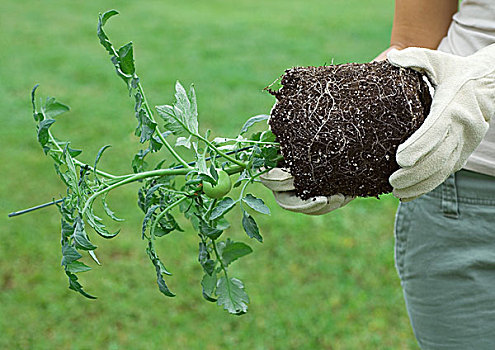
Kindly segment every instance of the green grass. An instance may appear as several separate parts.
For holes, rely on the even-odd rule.
[[[70,291],[60,266],[58,214],[54,208],[7,220],[6,213],[43,202],[63,193],[64,187],[55,175],[51,160],[45,157],[37,143],[30,110],[29,91],[35,83],[41,83],[41,94],[55,96],[72,107],[72,112],[57,121],[52,131],[85,150],[80,158],[91,162],[100,146],[113,144],[99,166],[117,173],[129,173],[131,157],[138,148],[133,132],[135,124],[131,100],[127,98],[125,86],[115,75],[105,51],[99,46],[95,33],[98,12],[117,7],[122,13],[106,27],[116,44],[134,41],[139,74],[152,104],[172,103],[174,80],[196,85],[202,129],[211,128],[217,136],[235,135],[247,117],[269,111],[274,100],[261,90],[290,66],[368,61],[387,46],[393,12],[393,1],[322,0],[292,1],[153,0],[128,2],[106,1],[5,0],[0,13],[0,97],[1,117],[0,139],[2,172],[0,211],[0,349],[416,349],[416,344],[409,324],[393,262],[393,222],[397,200],[390,196],[374,199],[357,199],[345,208],[325,216],[311,217],[287,213],[276,206],[270,193],[260,186],[256,191],[272,209],[272,216],[258,219],[266,243],[250,242],[255,251],[233,268],[244,281],[251,298],[249,313],[237,318],[202,300],[200,286],[201,270],[197,260],[197,239],[191,228],[159,241],[159,252],[175,275],[167,280],[178,296],[173,299],[164,298],[156,289],[153,268],[146,257],[139,230],[142,216],[136,205],[136,186],[113,193],[108,201],[125,220],[119,237],[110,241],[94,238],[103,266],[81,277],[87,290],[100,298],[92,302]],[[229,233],[236,238],[249,241],[237,226]],[[239,219],[239,212],[233,212],[230,217]]]

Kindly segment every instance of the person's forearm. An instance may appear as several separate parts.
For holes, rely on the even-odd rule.
[[[391,48],[401,49],[412,46],[436,49],[442,38],[447,35],[448,28],[451,22],[453,14],[458,10],[458,0],[396,0],[394,18],[390,43],[390,47],[375,58],[375,60],[382,60],[386,58],[386,54]]]
[[[395,7],[394,20],[391,37],[391,45],[403,48],[412,46],[436,49],[442,38],[446,35],[454,13],[458,10],[458,0],[396,0]]]

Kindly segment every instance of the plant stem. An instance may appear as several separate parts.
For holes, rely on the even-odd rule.
[[[131,175],[123,175],[126,177],[124,179],[114,183],[111,185],[101,190],[94,193],[87,199],[82,211],[81,210],[81,214],[84,214],[90,205],[94,200],[98,196],[106,193],[114,189],[127,184],[146,178],[153,177],[158,177],[170,175],[186,175],[190,172],[190,168],[171,169],[167,168],[168,169],[158,169],[150,171],[143,172]],[[242,171],[246,164],[242,163],[243,166],[233,166],[224,170],[230,175],[231,175]]]
[[[88,198],[82,211],[81,214],[84,214],[90,205],[94,200],[98,196],[108,192],[116,188],[132,182],[140,180],[145,178],[157,176],[176,175],[185,175],[191,170],[183,168],[181,169],[160,169],[138,173],[113,184],[101,190],[96,192]]]
[[[227,270],[221,258],[219,253],[218,252],[215,240],[212,240],[211,239],[215,254],[215,255],[217,258],[217,259],[219,262],[222,269],[223,270],[227,280],[228,280],[228,277]]]
[[[122,178],[122,176],[116,176],[96,169],[96,173],[100,175],[109,179],[115,179]],[[48,134],[51,142],[56,146],[57,150],[63,154],[64,151],[56,141],[49,129]],[[71,157],[74,163],[81,167],[85,167],[90,170],[94,172],[94,168],[91,166],[76,159],[72,157]]]
[[[202,136],[198,134],[195,134],[196,137],[206,143],[209,147],[213,149],[220,155],[226,159],[242,167],[242,168],[246,168],[246,164],[239,160],[235,159],[235,158],[228,155],[222,151],[220,150],[208,140]]]

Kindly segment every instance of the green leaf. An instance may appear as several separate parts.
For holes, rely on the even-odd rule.
[[[35,97],[36,95],[36,91],[39,86],[39,84],[36,84],[33,88],[31,92],[31,97],[32,107],[33,117],[36,122],[38,122],[42,120],[43,119],[43,115],[37,112],[36,105]]]
[[[244,287],[241,281],[235,278],[226,279],[226,278],[222,276],[217,283],[216,293],[218,297],[217,304],[224,307],[229,313],[240,315],[246,312],[248,307],[246,303],[249,303],[249,298],[245,291],[244,292]]]
[[[61,221],[61,229],[62,237],[66,238],[67,237],[71,236],[74,232],[74,226],[71,225],[66,221],[62,218]]]
[[[206,273],[211,275],[214,272],[216,264],[216,261],[212,260],[213,259],[209,259],[202,265],[204,270]]]
[[[184,136],[188,137],[192,134],[198,134],[198,126],[197,113],[196,98],[193,86],[191,85],[189,97],[182,85],[177,81],[175,87],[176,91],[175,95],[176,99],[176,103],[172,106],[168,105],[157,106],[155,107],[159,115],[161,116],[165,123],[165,127],[177,136]]]
[[[213,163],[212,162],[209,168],[209,170],[211,177],[215,180],[215,184],[218,180],[218,173]]]
[[[166,284],[162,274],[171,275],[160,260],[155,252],[151,241],[150,241],[146,250],[149,257],[156,269],[157,283],[160,291],[165,295],[173,298],[176,294],[172,293]]]
[[[109,18],[120,13],[116,10],[109,10],[102,14],[100,12],[97,28],[97,35],[99,39],[102,46],[107,50],[110,55],[115,56],[117,55],[109,39],[103,30],[103,26],[105,25]]]
[[[61,264],[63,266],[70,264],[75,261],[82,257],[82,256],[74,247],[70,245],[66,242],[62,247],[62,254],[63,256]]]
[[[222,260],[225,266],[227,266],[234,261],[244,256],[249,254],[253,251],[251,247],[246,244],[242,242],[234,242],[229,239],[228,238],[221,252]]]
[[[47,150],[44,149],[47,147],[45,147],[49,140],[49,135],[48,130],[53,123],[55,123],[55,119],[44,119],[39,123],[38,130],[38,140],[41,145],[45,151],[46,154]]]
[[[97,154],[96,158],[95,159],[94,168],[94,172],[96,175],[96,171],[97,165],[100,160],[102,156],[104,151],[112,146],[110,145],[106,145],[102,147],[101,147]]]
[[[105,225],[101,222],[101,218],[97,217],[90,208],[86,213],[86,218],[88,222],[88,223],[98,234],[104,238],[109,239],[114,237],[117,236],[120,231],[120,229],[115,232],[111,233],[106,229]]]
[[[177,136],[186,136],[188,135],[184,128],[177,120],[175,116],[175,112],[173,107],[168,105],[155,106],[156,111],[157,110],[159,116],[163,119],[165,128],[172,133]]]
[[[222,233],[223,231],[219,229],[215,228],[209,226],[206,222],[202,221],[199,226],[199,228],[200,232],[208,237],[213,240],[218,238]]]
[[[211,213],[210,218],[210,220],[214,220],[222,216],[235,206],[236,202],[233,199],[229,197],[225,197],[220,201],[218,203],[214,208]]]
[[[46,99],[45,103],[42,109],[42,112],[46,119],[51,119],[70,110],[69,106],[55,100],[56,99],[51,97]]]
[[[203,242],[199,242],[199,247],[198,260],[202,266],[210,257],[210,255],[207,248],[205,243]]]
[[[255,197],[251,194],[248,194],[241,200],[254,210],[258,212],[263,214],[270,215],[270,211],[268,207],[264,204],[263,200]]]
[[[262,237],[259,232],[259,229],[253,217],[245,211],[243,211],[242,225],[245,231],[250,238],[254,238],[260,242],[264,241],[263,240]]]
[[[138,136],[140,136],[140,142],[143,143],[151,139],[156,129],[157,124],[153,121],[151,119],[145,109],[141,108],[136,115],[139,123],[135,133]]]
[[[133,75],[135,72],[135,67],[133,53],[133,46],[132,42],[129,42],[129,43],[119,48],[118,53],[118,59],[121,71],[126,74],[129,75]]]
[[[73,290],[80,293],[81,294],[87,298],[91,299],[95,299],[97,298],[87,293],[83,290],[82,286],[78,281],[78,277],[74,274],[68,271],[65,271],[69,279],[69,289]]]
[[[154,205],[152,206],[147,210],[143,220],[142,227],[142,237],[144,240],[146,230],[148,225],[148,223],[152,217],[154,213],[161,205],[159,203],[158,205]]]
[[[66,271],[73,273],[76,273],[83,272],[91,270],[91,267],[88,266],[82,262],[78,261],[74,261],[66,265]]]
[[[250,127],[256,123],[262,121],[267,120],[271,117],[268,115],[258,115],[252,117],[247,120],[241,129],[240,134],[241,135],[246,132],[247,132]]]
[[[276,140],[276,136],[271,130],[267,130],[263,132],[260,137],[260,141],[265,142],[275,142]]]
[[[97,247],[90,242],[84,228],[84,224],[83,220],[79,217],[77,217],[76,220],[76,224],[74,232],[74,239],[77,248],[85,250],[93,250],[97,248]]]
[[[202,292],[204,298],[208,301],[212,302],[216,302],[218,300],[217,299],[213,297],[213,296],[215,292],[217,281],[217,277],[215,273],[211,275],[207,273],[203,276],[201,283],[203,291]]]
[[[124,221],[124,219],[118,218],[115,214],[109,207],[106,201],[106,194],[103,198],[102,196],[102,202],[104,210],[107,215],[108,216],[115,221],[119,222]]]

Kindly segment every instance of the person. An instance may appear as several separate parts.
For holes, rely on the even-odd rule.
[[[400,168],[390,176],[389,181],[393,188],[393,194],[400,199],[395,222],[395,261],[414,335],[422,349],[495,349],[495,127],[489,127],[495,113],[495,0],[464,0],[459,4],[458,0],[396,0],[390,47],[379,55],[376,60],[388,59],[391,64],[411,68],[426,74],[434,89],[431,110],[422,126],[397,149],[396,158]],[[292,177],[285,169],[275,168],[262,177],[262,183],[273,191],[277,203],[284,209],[311,215],[320,215],[342,207],[354,199],[343,194],[302,200],[295,195]]]

